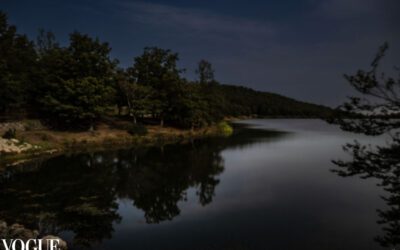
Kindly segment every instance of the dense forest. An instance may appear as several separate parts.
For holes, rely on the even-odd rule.
[[[196,71],[199,80],[189,81],[183,77],[183,69],[178,68],[179,55],[169,50],[155,47],[145,48],[142,55],[135,57],[130,67],[122,68],[118,61],[110,57],[111,48],[109,44],[76,31],[70,34],[68,45],[64,46],[57,42],[53,33],[40,30],[35,41],[18,32],[14,25],[9,24],[5,13],[0,12],[0,118],[7,119],[35,118],[40,119],[48,126],[55,129],[87,129],[92,128],[105,117],[110,116],[129,118],[134,123],[149,121],[175,126],[196,128],[209,125],[229,116],[233,117],[253,115],[261,116],[298,117],[326,117],[332,113],[330,108],[298,101],[275,94],[256,91],[248,88],[221,84],[214,79],[214,70],[211,64],[205,60],[199,61]]]

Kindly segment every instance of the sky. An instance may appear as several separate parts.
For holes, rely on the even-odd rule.
[[[200,0],[152,0],[148,1],[120,0],[0,0],[0,9],[8,14],[10,23],[15,24],[20,32],[26,34],[34,40],[40,28],[54,32],[61,44],[68,44],[68,34],[76,30],[97,37],[102,41],[109,42],[112,48],[112,57],[118,59],[124,68],[133,64],[133,58],[141,54],[144,47],[155,46],[172,50],[180,55],[179,66],[186,69],[185,78],[196,79],[195,70],[197,62],[204,58],[214,65],[216,79],[222,83],[247,86],[257,90],[273,92],[301,100],[335,107],[353,93],[342,74],[353,74],[358,69],[367,69],[378,49],[385,41],[389,42],[390,48],[381,69],[395,75],[394,66],[400,66],[400,0]]]

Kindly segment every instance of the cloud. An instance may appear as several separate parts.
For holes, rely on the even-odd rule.
[[[335,106],[351,93],[351,89],[342,77],[343,73],[352,73],[359,68],[368,65],[378,46],[385,41],[398,41],[399,37],[391,26],[385,25],[386,21],[381,16],[389,6],[377,0],[308,0],[313,2],[312,7],[303,13],[303,16],[290,17],[272,22],[245,17],[230,16],[207,9],[190,8],[143,2],[118,2],[118,11],[120,16],[135,26],[135,30],[142,28],[146,33],[137,32],[146,38],[146,45],[157,44],[181,53],[182,66],[188,69],[187,77],[192,79],[195,63],[202,58],[210,60],[215,66],[217,79],[224,83],[245,85],[260,90],[275,92],[296,98]],[[393,51],[394,56],[399,54],[398,48]]]
[[[223,15],[200,9],[177,7],[167,5],[141,2],[120,2],[119,4],[122,9],[124,14],[130,21],[157,28],[162,28],[175,31],[179,31],[194,35],[206,35],[216,37],[242,38],[249,37],[272,37],[275,32],[274,28],[269,23],[256,21],[243,18]]]

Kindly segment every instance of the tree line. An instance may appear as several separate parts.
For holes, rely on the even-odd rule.
[[[302,116],[318,117],[328,115],[331,110],[325,107],[301,102],[274,94],[256,91],[248,88],[220,84],[214,78],[214,70],[210,62],[201,59],[196,70],[197,81],[189,81],[182,76],[184,69],[178,68],[179,55],[169,50],[156,47],[145,48],[142,55],[135,57],[131,66],[122,69],[118,61],[110,57],[111,48],[109,44],[98,39],[76,31],[69,35],[69,45],[63,46],[57,42],[53,33],[40,30],[35,42],[31,40],[25,35],[18,33],[14,25],[9,24],[5,13],[0,12],[0,117],[32,117],[39,118],[49,127],[57,129],[87,129],[93,127],[102,117],[112,114],[128,117],[134,123],[150,120],[156,121],[161,125],[167,124],[173,126],[199,128],[216,122],[227,116],[257,115],[262,116]]]

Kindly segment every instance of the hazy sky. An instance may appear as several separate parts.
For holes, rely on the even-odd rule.
[[[194,70],[198,61],[203,58],[212,62],[216,71],[216,79],[224,83],[243,85],[256,89],[274,92],[307,101],[334,106],[340,103],[351,90],[342,75],[368,66],[378,48],[386,40],[391,46],[386,61],[387,67],[400,66],[400,0],[275,0],[175,0],[171,1],[97,0],[0,0],[0,9],[8,13],[10,21],[18,26],[19,31],[28,34],[31,38],[35,37],[39,28],[53,31],[63,44],[67,41],[69,33],[75,30],[90,34],[110,43],[113,49],[112,56],[119,59],[123,67],[131,65],[134,57],[140,54],[145,46],[156,46],[172,49],[180,54],[180,66],[187,69],[186,78],[195,79]]]

